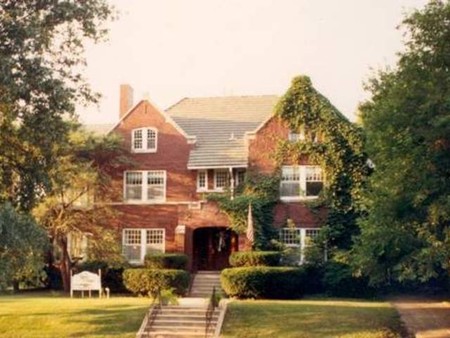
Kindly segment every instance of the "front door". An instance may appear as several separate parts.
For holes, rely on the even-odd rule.
[[[199,270],[221,270],[229,266],[229,257],[232,252],[237,251],[238,245],[238,237],[235,232],[225,227],[209,227],[205,228],[201,228],[194,230],[193,237],[194,265],[194,269]]]

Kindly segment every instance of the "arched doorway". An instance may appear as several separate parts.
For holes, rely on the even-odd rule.
[[[221,270],[229,266],[229,257],[231,253],[238,250],[238,235],[230,229],[226,227],[207,227],[203,228],[194,229],[193,236],[193,266],[194,270]]]

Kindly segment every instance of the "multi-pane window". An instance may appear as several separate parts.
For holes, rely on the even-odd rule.
[[[204,191],[208,190],[208,182],[207,171],[205,170],[199,170],[197,173],[197,190],[200,191]]]
[[[67,242],[69,255],[70,255],[72,260],[83,260],[87,258],[88,243],[88,239],[86,235],[86,234],[78,232],[70,232],[67,237]]]
[[[125,257],[130,263],[138,264],[143,262],[145,255],[149,253],[164,252],[165,250],[165,229],[123,229],[122,246],[122,250]]]
[[[291,142],[296,142],[305,140],[305,134],[303,126],[299,131],[296,131],[290,130],[288,136],[288,140]]]
[[[225,188],[229,185],[229,171],[226,169],[219,169],[214,171],[214,188],[218,190],[221,190]]]
[[[297,200],[317,197],[323,188],[323,178],[321,166],[303,165],[299,166],[283,166],[282,171],[280,189],[280,196],[282,200]]]
[[[297,253],[296,257],[299,261],[299,263],[303,263],[305,260],[305,249],[312,245],[313,239],[317,237],[320,231],[319,229],[295,228],[282,228],[279,233],[280,237],[280,241],[288,247],[293,248]]]
[[[161,202],[165,200],[166,186],[166,171],[129,171],[125,173],[124,196],[126,201],[145,202]]]
[[[141,128],[139,129],[134,129],[132,132],[132,150],[135,152],[156,152],[157,148],[157,130],[153,128]]]
[[[283,228],[281,229],[280,230],[280,240],[287,246],[293,247],[297,247],[301,245],[301,229],[299,228]]]

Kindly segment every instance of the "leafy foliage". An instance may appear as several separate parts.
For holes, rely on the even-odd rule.
[[[355,248],[354,262],[364,275],[369,276],[373,284],[384,284],[400,281],[416,280],[425,281],[443,274],[448,275],[450,258],[450,79],[449,71],[450,63],[450,2],[432,1],[421,10],[413,11],[403,22],[407,39],[405,51],[400,54],[396,69],[380,71],[367,85],[373,97],[361,106],[363,123],[367,133],[367,150],[376,170],[370,180],[369,190],[365,193],[365,204],[370,213],[360,221],[362,232]]]
[[[24,282],[33,281],[36,283],[40,279],[44,265],[44,259],[43,254],[45,249],[48,248],[48,239],[44,229],[38,226],[34,220],[27,215],[19,213],[13,208],[11,204],[7,203],[0,206],[0,289],[15,283],[17,288],[19,282]]]
[[[99,41],[106,31],[100,26],[111,17],[112,11],[106,0],[68,1],[51,1],[33,0],[25,1],[5,0],[0,2],[0,104],[0,191],[0,202],[9,201],[22,210],[30,211],[51,188],[51,181],[48,174],[57,164],[55,153],[55,147],[66,142],[71,128],[67,121],[75,116],[75,104],[95,102],[97,98],[90,90],[81,73],[85,62],[83,55],[85,43],[89,41]]]
[[[132,269],[126,269],[123,274],[123,280],[127,289],[133,293],[145,296],[155,296],[158,289],[162,290],[164,289],[169,290],[173,288],[175,293],[178,295],[185,295],[188,289],[190,280],[190,276],[188,272],[184,270],[168,269],[156,269],[134,268]]]
[[[251,203],[252,206],[252,214],[254,226],[255,240],[253,247],[259,250],[270,249],[271,245],[271,239],[276,237],[276,233],[273,227],[273,209],[278,199],[279,178],[271,176],[254,175],[248,177],[244,183],[241,193],[232,199],[228,196],[224,194],[212,194],[207,196],[208,200],[217,202],[220,210],[227,214],[230,220],[230,227],[238,233],[245,233],[248,222],[248,210]]]
[[[284,140],[279,140],[275,157],[279,166],[286,164],[296,164],[306,160],[308,163],[321,165],[325,173],[325,188],[319,200],[306,204],[314,210],[326,207],[328,214],[324,229],[330,247],[347,248],[351,247],[351,238],[359,231],[355,221],[361,211],[360,206],[360,198],[366,175],[368,174],[367,159],[364,149],[362,129],[347,120],[327,99],[314,89],[310,79],[305,76],[300,76],[293,79],[291,86],[279,102],[276,109],[276,116],[287,122],[292,131],[304,130],[306,134],[306,139],[295,142]]]

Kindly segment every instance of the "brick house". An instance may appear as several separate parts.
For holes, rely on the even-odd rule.
[[[153,252],[185,252],[190,259],[191,270],[220,270],[228,265],[228,258],[231,252],[245,249],[247,238],[230,230],[228,217],[219,210],[216,204],[205,199],[205,195],[211,192],[233,191],[245,178],[246,172],[273,173],[277,170],[281,171],[280,199],[274,211],[274,226],[280,228],[280,239],[287,245],[303,250],[309,239],[317,234],[320,221],[304,204],[305,200],[317,198],[323,184],[322,168],[306,163],[286,163],[279,167],[273,158],[277,139],[300,141],[306,137],[304,131],[291,132],[283,121],[273,116],[275,106],[278,100],[278,96],[249,96],[194,98],[185,98],[163,111],[146,99],[133,104],[133,93],[130,86],[122,84],[120,100],[120,121],[107,131],[120,135],[136,166],[114,174],[111,187],[117,197],[112,203],[121,215],[115,222],[122,235],[123,253],[130,263],[141,264],[146,253]],[[288,220],[295,225],[296,229],[285,230]]]

